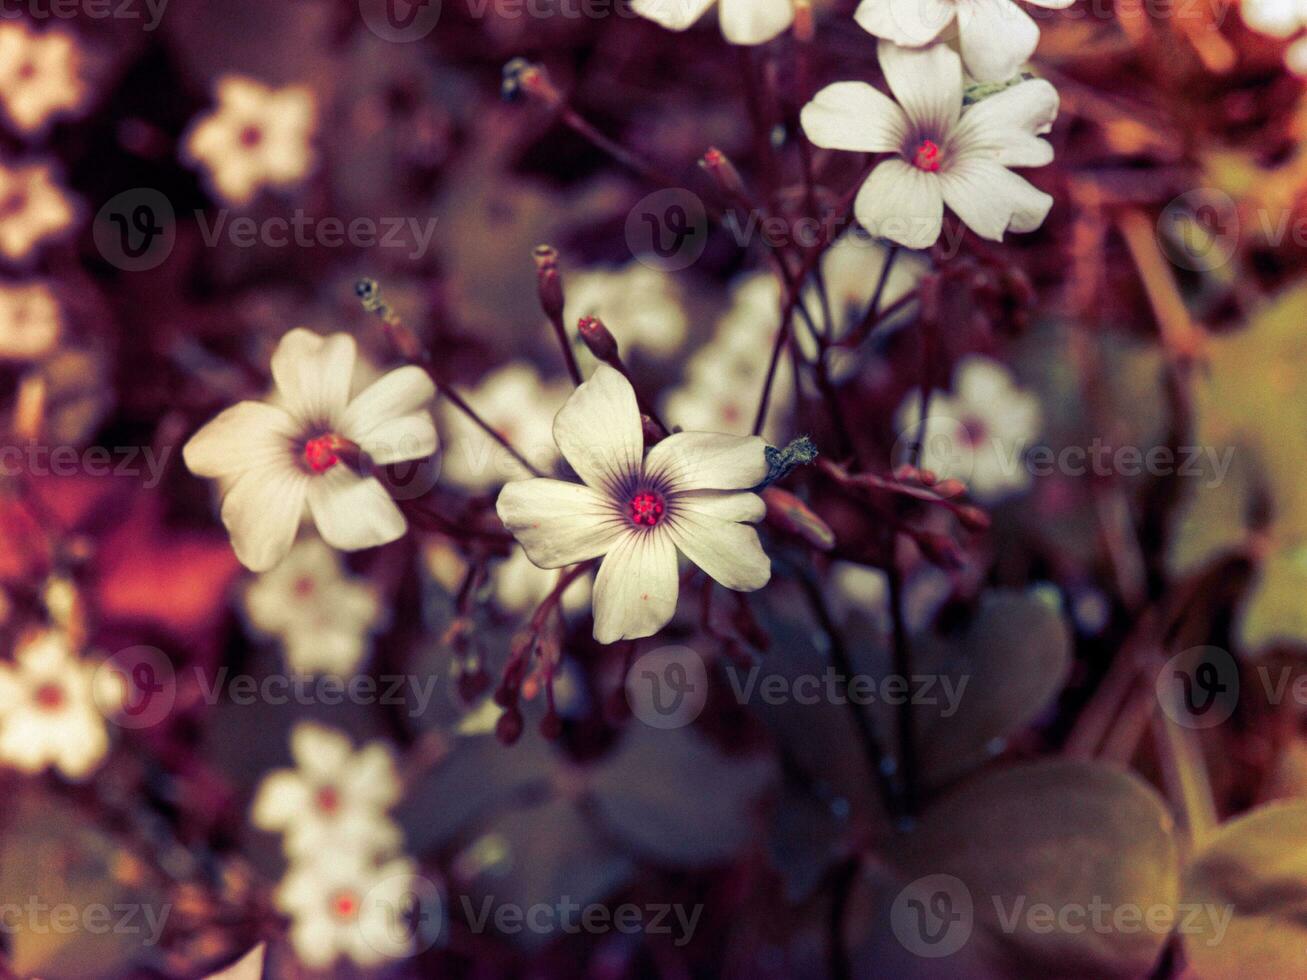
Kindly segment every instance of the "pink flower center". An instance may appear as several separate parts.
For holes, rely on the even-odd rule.
[[[339,808],[340,802],[339,792],[333,787],[327,786],[319,789],[315,795],[315,803],[320,812],[327,814],[332,814]]]
[[[920,170],[933,173],[941,170],[941,150],[938,144],[929,139],[923,139],[916,150],[913,163]]]
[[[65,693],[62,686],[54,682],[48,682],[39,686],[34,693],[34,701],[39,709],[52,712],[57,711],[65,704]]]
[[[962,422],[962,437],[966,445],[971,448],[981,447],[987,436],[987,426],[983,420],[973,416],[965,418]]]
[[[247,125],[240,131],[240,141],[242,145],[248,148],[252,148],[258,145],[263,139],[263,133],[261,128],[255,125]]]
[[[654,492],[643,491],[636,494],[632,499],[630,505],[629,516],[633,523],[639,526],[654,527],[664,518],[666,510],[666,505],[662,496]]]
[[[17,71],[17,77],[22,80],[31,80],[36,74],[36,66],[30,61],[26,61],[21,64]]]
[[[336,436],[328,434],[311,439],[306,442],[303,449],[303,458],[305,463],[311,471],[317,474],[325,473],[341,461],[338,453],[339,443]]]
[[[330,908],[332,913],[337,919],[346,920],[352,919],[358,914],[360,902],[357,893],[352,890],[345,889],[337,892],[330,898]]]
[[[302,576],[295,581],[293,588],[293,592],[297,597],[304,598],[312,595],[315,590],[315,582],[310,576]]]

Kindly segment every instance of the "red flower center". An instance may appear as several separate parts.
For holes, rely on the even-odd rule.
[[[248,148],[252,148],[258,145],[263,139],[263,133],[261,128],[255,125],[247,125],[240,131],[240,141],[242,145]]]
[[[631,501],[629,515],[633,523],[639,526],[654,527],[665,517],[666,507],[664,499],[658,493],[643,491],[634,496]]]
[[[65,704],[65,693],[62,686],[54,682],[48,682],[39,686],[34,693],[34,701],[39,708],[46,711],[57,711]]]
[[[339,792],[333,787],[327,786],[319,789],[315,796],[315,802],[317,807],[321,812],[329,814],[334,813],[338,808],[340,804],[340,799]]]
[[[311,439],[306,442],[303,449],[303,458],[305,463],[312,472],[319,474],[324,473],[341,461],[338,452],[339,444],[335,436],[328,434]]]
[[[332,913],[337,919],[346,920],[354,918],[359,910],[359,897],[354,891],[346,889],[336,892],[332,897],[330,903]]]
[[[929,139],[924,139],[917,148],[913,161],[914,166],[921,170],[928,172],[938,172],[941,168],[941,150],[938,144]]]
[[[987,427],[984,421],[975,417],[966,417],[962,423],[962,439],[968,448],[979,448],[985,441],[988,434]]]

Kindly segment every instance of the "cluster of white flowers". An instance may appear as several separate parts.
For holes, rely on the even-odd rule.
[[[355,750],[346,734],[305,721],[291,731],[290,746],[295,768],[275,771],[265,776],[252,805],[252,822],[261,829],[281,834],[289,866],[274,895],[276,906],[293,920],[289,935],[299,960],[312,969],[325,969],[342,956],[365,968],[411,952],[412,938],[399,935],[396,920],[417,871],[413,861],[402,854],[403,834],[387,813],[401,797],[402,785],[390,750],[378,741]]]
[[[669,274],[636,260],[623,267],[593,269],[568,276],[564,322],[574,324],[587,315],[600,319],[617,341],[623,356],[637,350],[662,358],[672,356],[683,347],[688,331],[688,320],[676,279]]]
[[[122,674],[78,657],[67,635],[52,630],[43,632],[18,648],[12,665],[0,663],[0,762],[26,773],[35,774],[53,767],[69,779],[84,779],[96,769],[108,751],[109,739],[104,717],[119,710],[127,694]]]
[[[81,74],[81,54],[73,34],[59,28],[35,31],[25,21],[7,20],[0,24],[0,104],[11,126],[22,136],[38,136],[56,116],[74,112],[81,107],[88,90]]]
[[[225,75],[215,83],[216,108],[193,123],[183,141],[183,158],[203,170],[215,195],[233,205],[247,205],[264,187],[285,188],[301,182],[313,168],[316,158],[312,142],[317,126],[316,98],[307,86],[297,85],[276,89],[244,76]]]
[[[327,674],[345,677],[355,672],[368,652],[370,633],[379,625],[383,611],[380,595],[370,582],[345,575],[339,555],[317,537],[300,539],[283,562],[258,577],[245,592],[244,605],[251,624],[258,630],[281,639],[289,669],[300,675]]]

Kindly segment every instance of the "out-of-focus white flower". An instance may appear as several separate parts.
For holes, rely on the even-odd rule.
[[[1010,373],[1002,364],[982,356],[969,356],[957,365],[953,395],[937,391],[932,395],[920,464],[943,477],[955,477],[967,484],[973,497],[984,502],[992,502],[1029,487],[1031,476],[1023,456],[1040,431],[1041,413],[1037,397],[1017,387]],[[920,431],[920,392],[915,392],[906,399],[897,416],[901,445],[915,441]]]
[[[402,842],[402,832],[386,813],[400,798],[402,788],[391,751],[381,742],[372,742],[355,751],[346,734],[311,722],[301,722],[292,730],[290,745],[296,768],[273,771],[263,779],[252,806],[251,819],[258,828],[282,834],[286,854],[296,860],[315,858],[365,861],[394,852]]]
[[[253,582],[245,593],[245,607],[252,624],[258,629],[281,638],[289,667],[298,674],[330,674],[347,677],[356,670],[369,648],[369,634],[378,624],[383,610],[375,588],[366,581],[345,576],[339,555],[316,537],[299,540],[285,560]]]
[[[434,395],[434,386],[423,369],[410,365],[389,372],[351,399],[349,395],[356,354],[354,338],[342,333],[322,337],[299,327],[284,335],[272,357],[271,368],[280,404],[246,401],[229,408],[197,432],[183,449],[184,460],[194,474],[219,480],[224,490],[221,513],[239,561],[255,572],[275,567],[290,550],[306,508],[327,543],[346,552],[377,546],[399,539],[407,529],[405,518],[378,478],[355,470],[423,458],[435,452],[437,441],[433,420],[424,407]]]
[[[675,279],[664,271],[634,261],[619,269],[595,269],[567,276],[564,320],[571,328],[583,317],[591,316],[599,318],[616,339],[623,356],[632,350],[645,351],[657,357],[667,357],[679,351],[684,344],[688,328],[688,320]]]
[[[551,420],[567,398],[567,388],[563,383],[544,382],[534,368],[525,362],[515,362],[492,372],[465,398],[481,418],[542,472],[551,471],[559,458],[551,433]],[[531,475],[506,450],[454,406],[444,402],[440,411],[445,437],[441,466],[442,478],[464,489],[480,491],[498,487],[507,481]]]
[[[1286,39],[1292,37],[1307,26],[1307,0],[1243,0],[1241,7],[1242,18],[1247,26],[1255,31],[1279,39]],[[1307,76],[1307,35],[1298,39],[1285,51],[1285,62],[1289,70],[1300,76]]]
[[[0,24],[0,103],[13,127],[24,136],[39,133],[56,114],[72,112],[80,106],[87,90],[80,73],[80,53],[73,35],[58,29],[32,31],[25,22],[10,20]]]
[[[539,568],[558,568],[604,556],[594,587],[595,638],[602,644],[653,635],[674,616],[679,588],[677,550],[725,587],[746,592],[762,588],[770,578],[770,563],[751,524],[762,519],[766,509],[760,497],[747,491],[761,483],[768,471],[762,438],[691,432],[674,434],[656,445],[645,458],[641,418],[632,385],[619,371],[601,363],[589,381],[578,387],[554,421],[554,437],[564,457],[582,479],[582,485],[543,478],[509,483],[499,495],[497,507],[500,518]]]
[[[540,568],[531,562],[524,549],[516,548],[509,558],[496,567],[493,578],[493,592],[496,603],[509,613],[524,613],[534,608],[551,593],[558,582],[558,573]],[[588,607],[591,596],[591,583],[587,575],[572,581],[561,597],[563,608],[569,612],[576,612]]]
[[[835,564],[832,569],[831,582],[834,587],[834,604],[846,614],[859,611],[872,620],[879,622],[889,622],[889,598],[888,579],[884,570],[844,561]]]
[[[292,918],[289,936],[297,957],[310,969],[324,970],[343,956],[362,968],[412,955],[415,940],[403,918],[411,899],[411,893],[417,866],[409,858],[398,858],[377,866],[328,851],[317,860],[294,864],[278,887],[273,898],[278,909]]]
[[[29,164],[13,167],[0,165],[0,255],[16,263],[29,259],[38,244],[68,229],[76,216],[74,205],[55,179],[52,166],[45,164]]]
[[[982,82],[1003,82],[1013,78],[1034,53],[1040,37],[1039,29],[1033,19],[1012,0],[863,0],[855,15],[858,24],[873,35],[906,47],[919,47],[932,43],[956,20],[962,58],[969,73]],[[1075,0],[1028,0],[1036,6],[1052,9],[1066,9]]]
[[[203,168],[215,193],[234,205],[247,205],[264,186],[287,187],[298,183],[309,173],[315,159],[312,141],[316,127],[316,107],[314,95],[307,86],[297,85],[274,89],[246,76],[226,75],[215,85],[216,109],[196,120],[184,138],[183,153],[188,162]]]
[[[48,630],[16,651],[14,666],[0,664],[0,762],[27,773],[38,773],[52,766],[71,779],[85,778],[100,764],[110,746],[103,713],[117,711],[127,695],[121,675],[78,658],[64,635]]]
[[[719,18],[723,34],[730,43],[742,45],[755,45],[765,43],[775,38],[791,26],[795,13],[793,0],[720,0]],[[632,11],[671,30],[680,31],[688,29],[706,13],[717,0],[632,0]]]
[[[1041,226],[1054,200],[1008,168],[1045,166],[1053,160],[1053,146],[1038,137],[1049,132],[1060,108],[1057,92],[1046,80],[1027,80],[988,97],[963,112],[963,75],[959,55],[943,44],[912,50],[882,40],[878,47],[880,63],[897,103],[866,82],[839,82],[822,89],[802,111],[802,126],[812,143],[829,149],[896,154],[878,165],[864,183],[855,201],[856,218],[870,233],[916,249],[929,248],[940,238],[945,203],[981,238],[1000,242],[1007,231],[1030,232]]]
[[[47,284],[34,282],[17,285],[0,286],[0,359],[28,361],[40,359],[53,350],[62,329],[61,307]]]

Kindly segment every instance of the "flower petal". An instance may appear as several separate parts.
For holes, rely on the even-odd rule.
[[[957,53],[944,43],[924,48],[901,47],[883,39],[878,46],[879,63],[891,90],[912,124],[938,140],[945,138],[959,118],[963,95],[962,65]]]
[[[934,41],[954,19],[958,5],[950,0],[863,0],[855,14],[855,20],[868,33],[906,47],[920,47]]]
[[[356,354],[355,340],[349,334],[339,333],[324,337],[303,328],[296,328],[284,335],[271,359],[271,370],[279,392],[289,412],[303,422],[336,425],[347,406]]]
[[[372,429],[367,435],[355,440],[368,455],[374,464],[383,465],[428,457],[436,452],[438,441],[434,421],[429,413],[421,412],[392,419]]]
[[[887,96],[867,83],[850,81],[831,84],[820,91],[802,110],[801,123],[809,140],[819,147],[858,152],[885,152],[900,151],[906,139],[907,121],[902,109]]]
[[[982,100],[964,113],[953,137],[952,148],[959,159],[978,157],[1011,167],[1044,166],[1052,161],[1054,155],[1052,145],[1038,137],[1049,132],[1058,114],[1060,101],[1057,91],[1045,80],[1037,79],[1024,82]]]
[[[292,770],[279,770],[271,773],[262,780],[251,808],[251,819],[255,826],[266,831],[281,831],[290,827],[298,820],[303,818],[312,801],[309,788],[302,777]]]
[[[597,575],[593,595],[594,617],[594,639],[605,644],[651,636],[665,626],[675,613],[679,587],[676,551],[669,534],[660,532],[633,532],[628,533],[606,556]]]
[[[255,572],[267,571],[276,565],[289,553],[302,519],[309,477],[288,462],[283,466],[269,465],[245,471],[228,487],[221,506],[221,517],[230,534],[233,550],[243,565]]]
[[[688,495],[679,499],[669,529],[674,542],[683,554],[720,584],[736,591],[754,591],[766,585],[771,575],[770,559],[763,550],[756,529],[732,519],[736,513],[754,517],[758,507],[745,500],[701,497],[697,495]],[[752,494],[730,494],[727,498],[752,497]]]
[[[764,480],[769,470],[765,454],[765,441],[757,436],[744,437],[717,433],[683,432],[672,435],[658,443],[650,452],[645,462],[644,473],[651,480],[663,481],[671,493],[699,490],[737,490],[755,487]]]
[[[261,402],[244,401],[225,410],[195,433],[183,448],[183,460],[194,475],[210,478],[230,478],[249,470],[290,458],[290,442],[298,434],[299,426],[283,408]]]
[[[556,416],[553,429],[555,441],[570,465],[587,485],[616,496],[625,483],[640,472],[644,443],[641,419],[632,385],[620,372],[605,364],[600,364],[590,379],[576,389]]]
[[[375,477],[362,477],[343,465],[337,465],[325,473],[309,479],[307,496],[310,511],[320,534],[327,543],[340,550],[351,551],[384,545],[402,537],[407,528],[406,520],[390,495]]]
[[[872,173],[861,188],[855,201],[855,213],[860,224],[871,234],[891,240],[912,249],[924,249],[936,244],[942,229],[943,201],[939,175],[925,172],[898,158],[892,158],[881,163]]]
[[[969,0],[958,8],[960,46],[967,69],[977,80],[984,82],[1000,82],[1012,79],[1033,54],[1038,44],[1040,30],[1031,17],[1010,0]]]
[[[726,521],[756,523],[766,516],[766,504],[759,494],[743,492],[696,491],[679,495],[675,499],[678,510],[688,509],[697,514]]]
[[[361,444],[368,434],[380,426],[400,417],[415,414],[425,407],[435,395],[435,386],[427,372],[413,364],[387,373],[375,381],[350,401],[340,421],[341,434]]]
[[[290,739],[290,751],[296,767],[316,782],[332,782],[340,769],[347,763],[353,752],[352,742],[343,732],[314,722],[300,722],[292,729]]]
[[[611,549],[628,525],[607,497],[589,487],[550,479],[537,478],[509,483],[502,489],[497,502],[497,511],[502,522],[521,544],[532,562],[540,568],[557,568],[598,557]]]
[[[732,44],[743,45],[758,45],[773,40],[793,24],[795,14],[793,0],[721,0],[719,11],[720,24],[725,39]]]
[[[1051,196],[1037,189],[1023,178],[995,163],[978,160],[963,161],[940,176],[945,201],[970,229],[983,238],[1001,242],[1006,231],[1026,232],[1035,230],[1042,224],[1053,204]]]
[[[712,5],[713,0],[631,0],[631,9],[638,15],[649,19],[670,30],[679,31],[686,30],[701,18]]]

